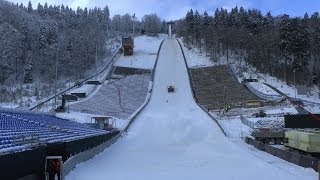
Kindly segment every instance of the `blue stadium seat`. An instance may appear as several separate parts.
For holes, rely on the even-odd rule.
[[[90,136],[94,136],[106,133],[106,131],[92,128],[82,124],[72,121],[48,115],[30,114],[25,113],[9,112],[2,112],[0,109],[0,153],[7,150],[9,151],[13,149],[16,150],[21,148],[21,150],[25,148],[24,144],[37,143],[63,142],[82,138]]]

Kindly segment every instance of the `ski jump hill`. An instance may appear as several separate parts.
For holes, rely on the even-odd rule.
[[[259,158],[246,150],[234,144],[226,138],[218,125],[194,100],[184,56],[177,40],[173,39],[166,39],[162,45],[155,71],[153,88],[151,98],[149,102],[137,116],[125,135],[114,144],[92,159],[80,165],[68,174],[65,179],[151,179],[282,179],[312,179],[316,177],[315,174],[309,174],[299,167],[287,165],[288,167],[280,168],[268,163],[268,160]],[[169,84],[175,87],[175,93],[168,93],[167,88]]]
[[[232,78],[226,67],[202,69],[188,69],[185,55],[179,41],[175,39],[166,39],[159,45],[162,40],[148,42],[148,38],[141,38],[145,41],[137,49],[135,56],[123,58],[114,65],[111,77],[92,97],[70,106],[75,110],[90,113],[104,113],[123,118],[132,117],[133,111],[137,112],[126,126],[125,131],[107,132],[89,130],[94,132],[84,139],[76,139],[76,142],[67,140],[63,142],[56,142],[50,146],[41,146],[31,154],[27,151],[20,152],[25,154],[13,153],[18,157],[25,156],[29,165],[38,158],[39,162],[26,169],[23,173],[43,174],[43,160],[39,160],[49,152],[53,155],[63,154],[64,166],[67,170],[63,175],[65,180],[81,180],[92,179],[96,180],[113,179],[221,179],[302,179],[307,180],[316,179],[317,173],[289,163],[282,163],[280,167],[270,163],[269,158],[255,153],[248,147],[238,146],[229,140],[218,123],[205,109],[221,107],[221,89],[223,89],[223,100],[229,103],[235,102],[240,103],[255,97],[241,88],[228,78]],[[60,118],[61,123],[68,123],[69,130],[74,134],[88,133],[86,127],[65,122],[66,120]],[[3,169],[8,172],[6,174],[14,173],[14,163],[7,167],[9,160],[0,155],[0,161],[7,160]],[[24,117],[14,114],[13,119],[18,120],[25,118],[24,123],[34,123],[32,118]],[[56,119],[52,119],[52,123],[41,128],[57,131],[63,128],[63,124],[61,128],[52,126]],[[159,53],[144,51],[148,45],[159,48]],[[236,99],[232,92],[239,92],[245,99]],[[168,93],[168,86],[174,86],[174,93]],[[1,169],[0,177],[5,173]],[[207,75],[208,79],[199,77]],[[43,121],[39,120],[39,127]],[[9,118],[8,114],[2,117]],[[145,55],[150,59],[144,59]],[[215,100],[220,102],[215,104]],[[35,154],[39,156],[30,156]]]

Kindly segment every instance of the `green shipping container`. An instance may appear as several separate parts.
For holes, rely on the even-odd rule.
[[[291,130],[285,132],[285,138],[289,139],[287,143],[284,143],[285,146],[297,149],[303,151],[311,153],[320,153],[320,133],[319,131],[315,131],[297,130]]]

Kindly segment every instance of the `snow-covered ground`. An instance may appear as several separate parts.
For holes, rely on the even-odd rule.
[[[254,127],[257,128],[283,128],[284,126],[284,117],[264,117],[262,118],[247,118],[247,120],[254,123]]]
[[[115,66],[126,67],[130,67],[142,69],[153,69],[155,62],[160,43],[167,36],[162,34],[161,34],[157,37],[152,37],[144,35],[145,36],[139,36],[134,39],[134,43],[133,56],[121,56],[115,65]]]
[[[272,89],[266,85],[260,82],[250,82],[249,85],[253,87],[255,89],[264,94],[271,95],[280,95]]]
[[[297,110],[293,106],[289,105],[282,107],[278,106],[272,107],[254,108],[250,108],[232,109],[224,115],[220,112],[216,111],[209,112],[218,120],[222,127],[226,132],[228,138],[234,139],[234,138],[238,139],[242,139],[251,134],[252,130],[251,128],[241,122],[240,116],[243,116],[251,124],[256,128],[280,128],[284,126],[284,119],[283,114],[298,114]],[[257,118],[252,115],[257,112],[258,114],[259,110],[264,110],[268,117],[261,118]]]
[[[266,111],[264,112],[268,115],[279,114],[298,114],[298,111],[292,106],[288,105],[287,107],[282,107],[280,108],[274,107],[271,109],[264,110]]]
[[[214,116],[218,121],[220,125],[221,125],[225,132],[227,137],[231,140],[233,140],[231,141],[243,139],[242,140],[247,136],[249,136],[251,135],[252,129],[241,122],[240,116],[226,117],[218,117],[214,115]]]
[[[225,137],[215,122],[194,102],[188,78],[188,75],[178,43],[174,39],[164,41],[156,71],[153,93],[150,102],[138,117],[129,130],[127,135],[89,161],[80,164],[71,172],[67,175],[66,179],[74,180],[89,179],[211,179],[277,179],[281,180],[286,179],[316,179],[318,175],[314,170],[304,168],[285,162],[281,162],[281,165],[276,164],[279,160],[265,153],[256,150],[251,147],[244,144],[237,145]],[[173,84],[175,87],[175,93],[167,93],[167,84]]]
[[[297,94],[297,89],[296,87],[292,85],[290,86],[288,85],[284,82],[278,79],[267,74],[263,74],[258,72],[255,68],[249,66],[244,73],[241,69],[242,69],[244,65],[240,65],[237,61],[233,64],[230,65],[234,68],[239,79],[246,78],[256,78],[261,83],[266,83],[271,85],[279,90],[283,93],[290,97],[297,98],[313,102],[320,103],[320,100],[318,96],[320,90],[316,87],[311,88],[309,92],[310,95],[301,95]],[[259,90],[259,86],[258,89],[256,90]],[[266,91],[261,91],[264,92]]]
[[[243,138],[251,133],[251,129],[242,123],[241,124],[240,115],[247,119],[255,128],[280,128],[284,126],[284,114],[298,114],[297,110],[291,105],[286,106],[265,107],[259,108],[244,108],[232,109],[223,115],[222,112],[216,111],[210,111],[211,114],[218,119],[223,128],[227,133],[227,137],[229,132],[231,138]],[[252,115],[260,111],[258,110],[263,110],[267,115],[267,117],[261,118],[257,118]],[[247,131],[249,128],[250,131]]]
[[[185,54],[187,62],[188,67],[193,68],[200,67],[204,67],[213,66],[216,64],[211,61],[210,62],[210,57],[206,56],[205,52],[202,52],[200,53],[199,49],[191,47],[187,47],[187,45],[183,43],[183,47]],[[182,40],[179,41],[182,42]]]
[[[115,66],[126,67],[130,67],[142,69],[153,69],[156,58],[156,53],[153,53],[137,52],[134,50],[135,51],[133,56],[122,56],[119,60],[115,65]],[[141,59],[142,56],[146,56],[145,57]]]
[[[230,110],[226,113],[223,115],[222,110],[218,110],[210,111],[213,115],[221,117],[221,116],[229,116],[227,117],[234,116],[239,116],[241,115],[247,117],[252,117],[253,114],[259,112],[259,110],[263,110],[267,115],[267,116],[271,116],[275,117],[282,116],[286,114],[298,114],[298,112],[293,105],[279,105],[277,106],[267,106],[256,108],[235,108]]]

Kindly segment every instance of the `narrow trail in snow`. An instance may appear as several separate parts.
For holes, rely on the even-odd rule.
[[[127,135],[92,159],[77,166],[65,179],[79,180],[86,179],[181,179],[255,179],[271,179],[275,180],[292,179],[316,179],[316,173],[313,174],[299,167],[288,165],[288,170],[280,169],[253,155],[229,141],[223,134],[217,125],[194,101],[189,83],[188,74],[180,47],[176,40],[172,39],[168,39],[164,41],[161,49],[155,73],[155,78],[152,96],[150,102],[140,114],[130,128]],[[167,93],[167,85],[172,85],[176,88],[174,93]]]

